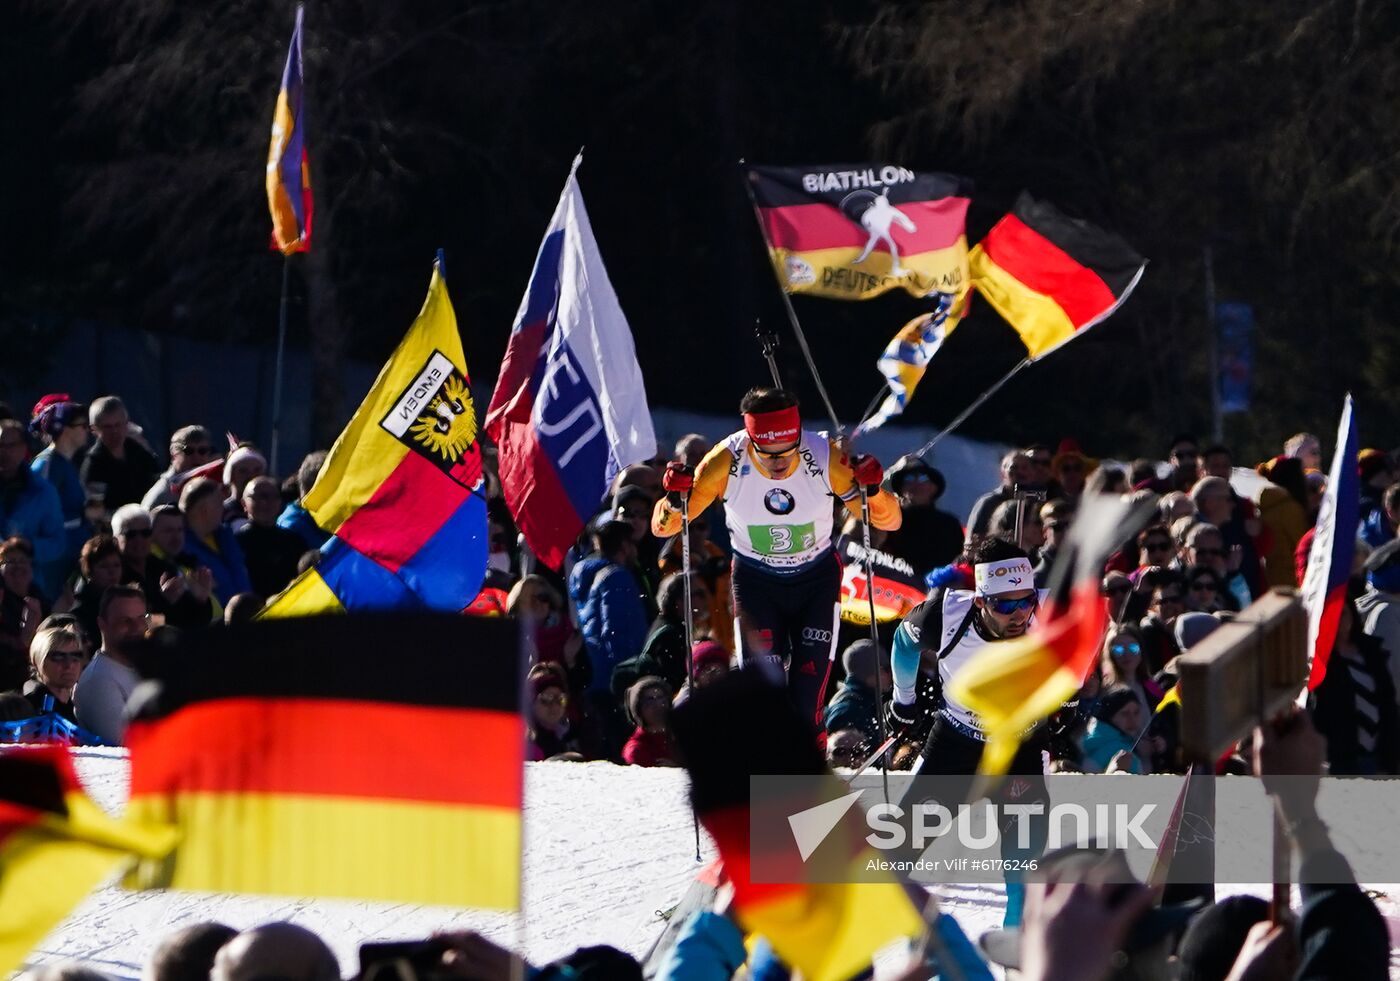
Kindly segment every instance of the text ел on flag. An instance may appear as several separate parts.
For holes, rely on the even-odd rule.
[[[272,228],[271,247],[286,254],[309,250],[312,230],[312,195],[303,114],[304,85],[302,49],[303,8],[298,4],[293,32],[274,113],[265,179]]]
[[[169,649],[153,651],[146,681],[133,694],[125,740],[132,756],[128,821],[179,825],[180,843],[167,862],[143,864],[129,884],[213,891],[361,898],[440,905],[517,908],[519,896],[523,747],[517,631],[508,621],[450,614],[400,612],[253,622],[239,627],[185,634]]]
[[[1079,690],[1097,660],[1108,617],[1098,588],[1104,561],[1130,533],[1136,506],[1116,498],[1101,495],[1085,498],[1050,575],[1047,600],[1042,605],[1028,634],[1024,637],[985,645],[949,680],[949,694],[981,717],[987,738],[978,772],[990,775],[1005,775],[1027,730],[1055,712]]]
[[[860,301],[899,287],[920,298],[937,293],[963,294],[968,281],[968,256],[965,223],[972,183],[963,177],[939,173],[918,173],[889,163],[798,167],[750,166],[747,175],[760,222],[779,282],[785,292]]]
[[[109,817],[83,792],[66,747],[48,746],[40,748],[11,749],[0,755],[0,975],[9,976],[40,941],[123,862],[138,855],[159,859],[176,844],[175,828],[157,826],[135,827]]]
[[[970,291],[960,299],[950,294],[939,293],[935,310],[910,320],[894,337],[877,361],[877,368],[886,381],[889,392],[875,413],[857,427],[852,435],[858,435],[876,428],[903,412],[927,369],[928,364],[963,318],[970,295]]]
[[[766,937],[780,958],[810,981],[845,981],[869,969],[873,954],[896,939],[922,934],[925,924],[901,885],[893,880],[871,882],[865,870],[874,853],[848,816],[811,854],[801,855],[796,841],[780,855],[764,855],[765,882],[752,877],[751,818],[783,827],[789,816],[819,802],[815,799],[764,802],[762,815],[750,815],[750,775],[829,775],[829,800],[839,799],[848,789],[825,769],[812,728],[800,718],[783,691],[750,670],[732,673],[720,682],[697,691],[674,715],[676,738],[690,775],[693,807],[718,847],[726,876],[733,883],[735,916],[743,929]],[[791,881],[776,882],[766,873],[769,866],[780,866]],[[816,873],[823,881],[801,881],[804,873]],[[735,719],[747,720],[744,726],[732,725]]]
[[[322,546],[320,564],[297,578],[263,613],[264,617],[296,616],[351,610],[423,608],[457,612],[466,608],[479,592],[487,561],[487,523],[477,422],[456,319],[438,259],[423,308],[329,454],[311,491],[302,502],[319,527],[333,536]]]
[[[1004,216],[972,251],[970,261],[973,285],[1019,334],[1031,360],[1038,360],[1111,315],[1133,290],[1145,269],[1145,260],[1122,239],[1081,220],[1069,218],[1053,206],[1022,193],[1012,213]]]
[[[518,311],[486,420],[486,430],[498,446],[500,476],[504,497],[532,552],[556,571],[588,519],[594,514],[618,470],[654,456],[656,443],[644,385],[629,328],[601,260],[575,174],[582,156],[576,158],[538,253],[527,290]]]
[[[1335,642],[1355,552],[1359,514],[1358,440],[1354,422],[1353,398],[1347,394],[1339,424],[1336,445],[1327,485],[1321,504],[1301,590],[1301,598],[1308,614],[1308,654],[1310,661],[1308,690],[1316,689],[1325,676],[1330,655]]]

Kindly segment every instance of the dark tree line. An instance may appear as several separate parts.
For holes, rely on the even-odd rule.
[[[1298,427],[1330,433],[1345,388],[1356,392],[1369,442],[1400,429],[1400,410],[1386,398],[1395,383],[1400,72],[1393,60],[1400,10],[1363,0],[1234,5],[1106,0],[934,0],[906,3],[600,3],[308,0],[306,26],[308,118],[316,196],[316,247],[295,266],[293,339],[318,353],[320,433],[334,434],[359,393],[335,392],[335,364],[346,354],[381,360],[418,308],[434,249],[444,247],[469,361],[479,387],[491,383],[542,231],[575,151],[587,144],[581,186],[656,403],[724,412],[765,373],[752,337],[754,317],[780,327],[784,319],[738,180],[737,159],[790,163],[882,159],[972,175],[979,187],[968,229],[974,242],[1024,188],[1124,234],[1152,263],[1139,291],[1111,322],[1023,374],[968,425],[969,434],[1031,440],[1077,435],[1093,453],[1152,453],[1174,429],[1206,426],[1209,401],[1201,250],[1213,247],[1218,297],[1253,303],[1258,322],[1253,413],[1227,418],[1227,433],[1246,453],[1263,454]],[[270,114],[292,21],[291,0],[232,0],[214,5],[135,0],[114,8],[89,0],[0,5],[0,121],[20,138],[0,142],[0,337],[7,350],[0,385],[20,366],[57,357],[52,324],[73,316],[269,343],[275,331],[281,260],[268,250],[262,175]],[[878,386],[873,358],[919,303],[890,295],[864,304],[796,301],[843,417],[858,414]],[[928,426],[946,420],[1019,358],[1014,335],[982,304],[936,361],[908,416]],[[789,342],[784,367],[811,406],[817,403]]]

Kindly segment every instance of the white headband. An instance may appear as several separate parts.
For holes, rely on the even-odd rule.
[[[975,566],[975,581],[977,593],[986,596],[1034,588],[1034,571],[1028,559],[1023,557],[1017,557],[1011,559],[987,563],[980,563]]]

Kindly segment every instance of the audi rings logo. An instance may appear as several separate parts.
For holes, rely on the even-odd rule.
[[[804,641],[829,644],[832,638],[832,632],[828,630],[824,630],[810,627],[803,628],[802,637]]]
[[[764,504],[767,510],[776,515],[788,515],[795,509],[795,499],[789,492],[781,488],[773,488],[764,495]]]

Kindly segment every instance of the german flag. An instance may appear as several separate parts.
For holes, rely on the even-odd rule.
[[[1112,314],[1134,289],[1143,273],[1146,261],[1122,239],[1081,220],[1071,219],[1046,202],[1037,202],[1024,192],[1011,213],[1003,217],[972,251],[969,260],[973,285],[1019,334],[1032,361],[1040,359]]]
[[[125,738],[131,754],[130,820],[179,826],[184,837],[165,863],[145,863],[128,883],[137,887],[361,898],[429,904],[512,909],[519,901],[523,746],[517,630],[509,621],[426,613],[382,613],[329,618],[269,620],[181,637],[170,649],[148,652],[142,671],[150,679],[133,694],[133,718]]]
[[[111,819],[82,791],[66,746],[13,749],[0,755],[0,976],[7,976],[21,965],[26,955],[124,860],[135,854],[159,857],[175,844],[175,831],[169,828],[135,829]]]
[[[898,287],[920,297],[941,293],[959,295],[965,292],[969,276],[965,223],[972,183],[963,177],[939,173],[918,173],[896,165],[867,163],[794,167],[753,167],[748,170],[749,186],[779,282],[786,292],[861,301]]]
[[[948,694],[980,716],[987,738],[978,772],[998,776],[1005,774],[1026,732],[1055,712],[1078,691],[1096,661],[1108,619],[1099,590],[1099,576],[1105,560],[1127,536],[1133,521],[1141,519],[1142,506],[1100,495],[1085,498],[1051,572],[1048,597],[1039,610],[1030,632],[1021,639],[986,645],[950,679]]]
[[[783,691],[749,671],[735,672],[718,684],[699,690],[673,715],[677,739],[691,777],[693,806],[717,845],[725,873],[735,888],[734,905],[742,929],[765,936],[781,959],[809,981],[844,981],[869,969],[873,953],[899,938],[921,935],[926,927],[902,886],[893,881],[871,882],[865,867],[874,854],[849,822],[838,825],[813,852],[794,842],[774,854],[751,855],[751,826],[784,829],[791,818],[814,805],[839,806],[848,789],[825,769],[812,728],[800,718]],[[805,790],[801,799],[765,800],[754,814],[750,809],[750,775],[828,775],[828,783]],[[776,868],[788,882],[753,881],[754,860],[760,861],[767,880]],[[747,720],[742,727],[731,724],[736,717]]]

